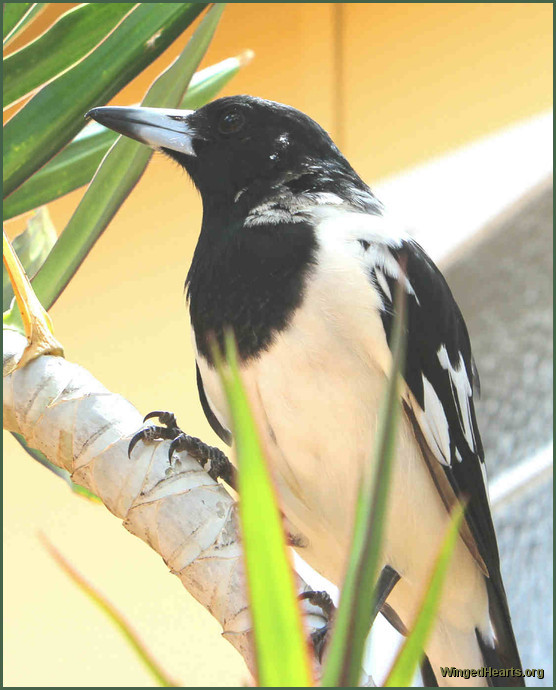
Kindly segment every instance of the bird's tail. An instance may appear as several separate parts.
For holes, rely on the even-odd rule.
[[[521,687],[525,686],[520,658],[513,630],[506,595],[500,577],[498,581],[486,580],[489,605],[489,615],[494,634],[494,641],[492,642],[482,636],[480,631],[476,630],[477,639],[486,667],[506,672],[510,675],[492,677],[492,687]]]
[[[508,607],[501,580],[495,583],[487,579],[486,583],[489,602],[489,615],[494,636],[485,634],[476,627],[474,635],[456,628],[450,623],[439,618],[427,647],[427,655],[433,672],[440,687],[463,687],[467,686],[484,687],[525,687],[521,663],[510,619]]]

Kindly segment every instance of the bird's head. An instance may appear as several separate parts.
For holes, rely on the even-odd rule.
[[[87,115],[103,125],[164,152],[186,169],[206,202],[218,196],[234,200],[247,191],[246,197],[260,197],[282,183],[292,181],[297,192],[314,191],[316,177],[324,184],[334,178],[350,178],[358,184],[362,184],[329,136],[314,120],[292,107],[262,99],[244,95],[221,98],[195,111],[134,107],[101,107],[92,109]]]

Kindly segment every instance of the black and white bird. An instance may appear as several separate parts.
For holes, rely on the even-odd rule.
[[[243,375],[291,532],[302,536],[301,556],[322,575],[340,586],[350,546],[356,496],[363,468],[371,459],[379,404],[390,369],[394,289],[399,280],[405,290],[408,315],[403,413],[394,464],[382,561],[400,576],[383,610],[399,630],[410,624],[445,528],[450,507],[460,500],[468,500],[466,519],[454,556],[435,628],[425,651],[439,685],[524,685],[520,677],[442,678],[439,667],[521,669],[500,571],[499,554],[488,501],[482,445],[472,400],[479,384],[465,322],[445,280],[422,248],[388,214],[318,123],[292,107],[248,96],[221,98],[196,111],[106,107],[93,109],[89,115],[104,125],[168,154],[186,170],[202,196],[203,218],[201,232],[186,282],[201,403],[210,423],[223,442],[232,443],[227,406],[211,356],[210,337],[220,338],[229,326],[235,332]]]

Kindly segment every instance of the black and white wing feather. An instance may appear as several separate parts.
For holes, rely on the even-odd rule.
[[[381,251],[388,253],[388,261],[383,259],[370,266],[370,278],[382,301],[381,316],[388,343],[392,334],[393,298],[401,260],[405,263],[406,278],[404,283],[407,301],[407,355],[404,377],[411,394],[407,412],[411,416],[434,478],[448,508],[455,499],[467,501],[467,521],[474,544],[467,543],[487,573],[499,573],[498,550],[486,491],[483,449],[477,425],[473,400],[474,391],[478,390],[479,382],[472,355],[469,337],[462,315],[443,276],[421,247],[409,238],[394,245],[382,245]]]
[[[443,276],[421,247],[411,239],[381,245],[381,260],[370,264],[370,278],[382,300],[381,317],[388,343],[391,339],[394,308],[393,301],[397,279],[406,271],[401,283],[405,287],[407,302],[407,352],[404,376],[409,392],[406,412],[413,422],[415,434],[438,490],[448,508],[457,500],[466,502],[466,519],[461,536],[485,573],[489,602],[489,613],[496,640],[496,652],[477,630],[477,638],[484,657],[493,665],[520,666],[520,660],[510,620],[510,614],[501,575],[498,549],[488,499],[483,449],[477,425],[473,400],[474,391],[479,391],[479,382],[466,326],[461,313]]]

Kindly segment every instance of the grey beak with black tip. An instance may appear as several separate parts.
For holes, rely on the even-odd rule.
[[[193,146],[193,139],[194,133],[188,122],[188,118],[194,111],[190,110],[170,109],[142,107],[115,107],[100,107],[94,108],[87,113],[85,117],[93,119],[102,125],[126,136],[157,149],[163,148],[173,150],[191,156],[196,156]]]

